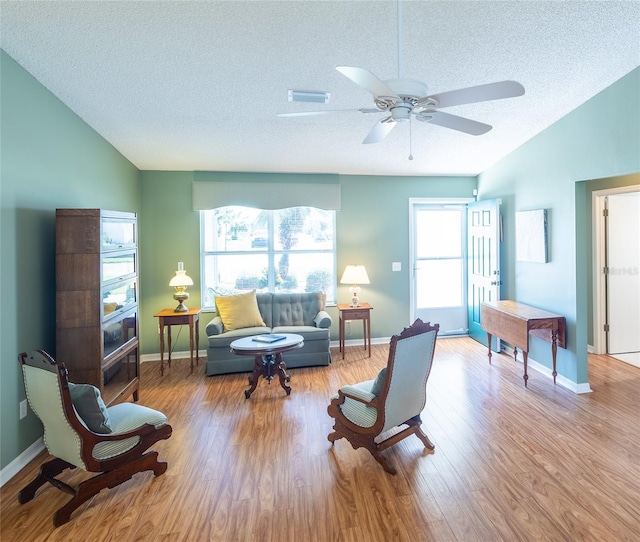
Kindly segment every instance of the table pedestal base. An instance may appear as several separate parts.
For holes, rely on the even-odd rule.
[[[290,395],[292,388],[285,383],[290,381],[290,375],[286,373],[286,366],[282,358],[281,353],[272,354],[256,355],[253,372],[248,380],[251,387],[244,392],[247,400],[256,388],[260,377],[265,378],[270,383],[272,379],[278,376],[281,387],[285,390],[286,394]]]

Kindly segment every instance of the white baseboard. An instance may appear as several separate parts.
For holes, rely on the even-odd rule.
[[[142,363],[152,361],[160,361],[160,353],[145,354],[140,356],[140,362]],[[172,352],[172,359],[182,359],[190,357],[190,351],[181,351],[177,352]],[[199,359],[202,360],[202,359],[206,360],[207,353],[206,350],[199,350]],[[165,353],[165,361],[167,360],[167,356]]]
[[[556,383],[564,387],[577,394],[591,393],[592,391],[588,382],[579,384],[559,374],[556,377]],[[536,361],[529,356],[527,364],[529,368],[533,369],[537,372],[553,380],[552,369]],[[503,345],[502,351],[513,358],[513,347]],[[518,359],[518,363],[523,363],[521,351]]]
[[[1,487],[12,478],[30,462],[40,453],[45,449],[43,437],[41,437],[30,446],[21,454],[10,463],[6,467],[0,471],[0,487]]]
[[[140,356],[141,363],[160,360],[160,353],[144,354]],[[383,337],[381,338],[372,338],[371,343],[373,345],[388,345],[390,341],[390,337]],[[172,352],[172,359],[182,359],[189,358],[191,352],[187,351]],[[363,338],[358,339],[352,339],[345,341],[345,346],[356,346],[358,345],[363,346]],[[200,350],[199,355],[200,360],[206,360],[207,356],[207,350]],[[330,347],[337,348],[339,347],[339,341],[335,340],[330,342]],[[165,361],[167,359],[165,353]]]
[[[379,338],[371,338],[371,345],[388,345],[390,341],[390,337],[381,337]],[[364,341],[362,337],[358,339],[351,339],[345,340],[345,346],[360,346],[364,347]],[[335,348],[339,348],[339,340],[335,340],[330,342],[330,347]]]

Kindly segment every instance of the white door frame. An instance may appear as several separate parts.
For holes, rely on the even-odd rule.
[[[415,321],[415,294],[414,290],[415,278],[415,267],[414,265],[416,256],[415,252],[414,217],[414,206],[419,205],[465,205],[476,200],[472,197],[470,198],[409,198],[409,243],[410,267],[410,322]]]
[[[622,187],[593,191],[592,195],[593,263],[593,343],[593,354],[606,354],[606,335],[604,329],[604,325],[606,321],[606,293],[604,276],[602,272],[605,260],[605,236],[604,223],[602,219],[606,196],[640,191],[640,185],[632,185]]]

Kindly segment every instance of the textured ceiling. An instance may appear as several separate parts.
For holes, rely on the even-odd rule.
[[[472,136],[429,124],[415,123],[399,126],[380,144],[360,144],[381,114],[342,113],[312,117],[278,118],[275,113],[324,109],[373,108],[372,97],[334,69],[338,64],[365,67],[383,79],[398,77],[398,13],[396,1],[1,1],[2,48],[141,170],[214,170],[409,175],[478,173],[640,65],[640,2],[508,1],[407,1],[402,3],[401,54],[403,76],[424,81],[432,93],[508,79],[519,81],[527,91],[523,97],[451,108],[446,111],[493,125],[493,130],[483,136]],[[287,89],[331,91],[330,104],[304,104],[287,102]]]

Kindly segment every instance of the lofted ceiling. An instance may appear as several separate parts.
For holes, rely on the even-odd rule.
[[[2,48],[32,75],[140,169],[293,172],[392,175],[477,174],[640,65],[640,3],[636,1],[404,1],[401,5],[401,52],[398,56],[398,7],[396,1],[249,1],[1,1]],[[527,90],[522,97],[448,108],[448,112],[493,125],[486,135],[473,136],[430,124],[414,122],[400,125],[381,143],[363,146],[362,141],[382,114],[341,113],[281,119],[275,114],[310,110],[373,108],[372,96],[334,69],[340,65],[365,67],[382,79],[397,78],[400,59],[402,75],[425,82],[433,93],[504,80],[518,80]],[[331,92],[329,104],[288,103],[288,89]]]

